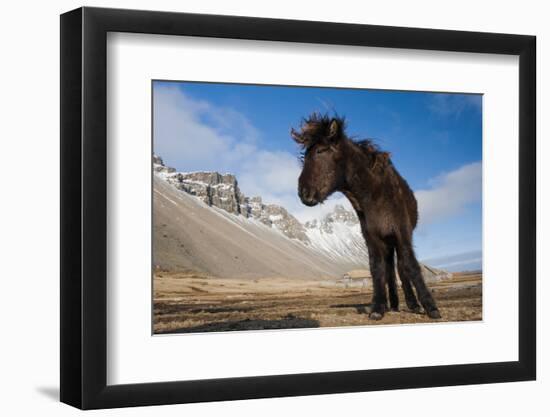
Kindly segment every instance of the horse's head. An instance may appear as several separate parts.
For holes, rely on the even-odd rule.
[[[302,202],[308,206],[314,206],[322,202],[340,187],[344,181],[344,170],[342,146],[344,139],[344,120],[340,118],[333,118],[314,114],[302,122],[299,132],[291,128],[291,136],[303,149],[303,166],[298,185],[298,194]]]

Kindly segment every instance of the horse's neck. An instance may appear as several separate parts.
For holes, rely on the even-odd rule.
[[[346,189],[350,192],[354,194],[357,199],[364,191],[369,188],[370,183],[373,181],[373,173],[371,172],[372,158],[356,145],[349,141],[348,144],[348,148],[346,151],[347,156],[346,169]]]
[[[365,206],[368,201],[368,191],[371,187],[370,184],[373,180],[373,175],[370,169],[372,161],[366,153],[351,142],[348,144],[349,148],[347,151],[348,155],[348,162],[346,165],[346,183],[342,192],[348,199],[359,216],[365,211]]]

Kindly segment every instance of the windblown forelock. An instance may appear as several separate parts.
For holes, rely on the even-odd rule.
[[[296,132],[292,128],[291,133],[293,138],[301,147],[304,152],[311,148],[316,144],[324,139],[327,133],[329,132],[331,123],[333,120],[337,120],[343,131],[345,124],[345,119],[336,115],[332,117],[327,114],[323,114],[315,112],[306,118],[303,118],[300,125],[300,131]]]

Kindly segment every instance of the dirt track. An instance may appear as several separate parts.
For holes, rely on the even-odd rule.
[[[400,312],[387,312],[381,321],[368,320],[369,302],[371,298],[371,289],[356,288],[345,288],[330,282],[308,281],[274,278],[254,280],[217,279],[189,274],[160,272],[156,274],[154,280],[154,333],[181,333],[219,331],[350,326],[355,325],[374,325],[433,322],[427,316],[407,311],[402,292],[400,295]],[[482,295],[481,274],[456,275],[450,280],[430,285],[443,317],[437,322],[482,320]]]

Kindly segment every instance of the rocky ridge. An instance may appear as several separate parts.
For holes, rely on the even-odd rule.
[[[166,166],[161,157],[154,155],[153,160],[153,169],[161,177],[176,188],[189,194],[197,197],[207,205],[219,208],[233,214],[255,219],[267,226],[275,229],[292,239],[296,239],[306,243],[310,242],[305,227],[282,206],[274,204],[265,204],[260,196],[249,197],[244,195],[239,188],[237,179],[232,173],[221,174],[217,172],[178,172],[173,168]]]

